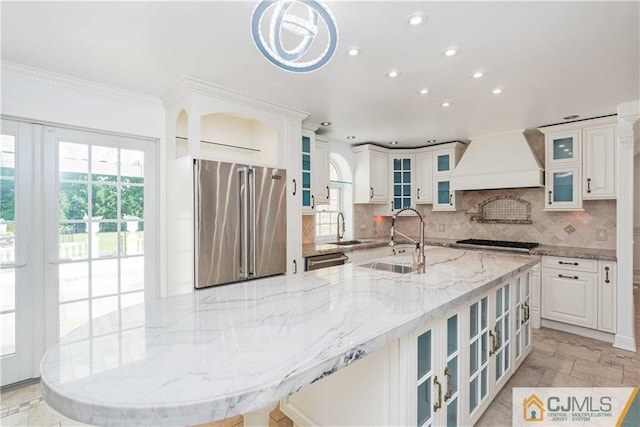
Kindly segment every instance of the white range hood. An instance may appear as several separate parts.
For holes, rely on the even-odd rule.
[[[451,178],[451,190],[475,190],[498,189],[529,187],[544,187],[544,171],[531,149],[523,133],[524,129],[473,138],[453,172]]]

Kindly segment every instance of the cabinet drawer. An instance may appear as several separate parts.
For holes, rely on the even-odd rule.
[[[590,259],[585,259],[561,257],[543,256],[542,259],[542,266],[548,268],[553,268],[565,270],[592,272],[596,272],[598,264],[596,260]]]

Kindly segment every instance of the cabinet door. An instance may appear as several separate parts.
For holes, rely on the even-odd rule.
[[[315,196],[313,193],[312,168],[313,160],[313,152],[315,149],[315,142],[311,136],[303,135],[302,138],[302,179],[301,184],[303,213],[313,213],[315,206]]]
[[[321,142],[316,142],[315,147],[315,151],[312,158],[313,193],[315,204],[329,204],[329,155],[328,144]]]
[[[433,153],[429,152],[416,154],[416,204],[429,204],[433,202]]]
[[[589,128],[585,128],[583,132],[584,142],[583,165],[583,199],[610,199],[616,197],[615,179],[615,125],[604,126]]]
[[[548,268],[544,268],[542,276],[542,300],[541,304],[542,318],[563,322],[595,329],[597,325],[596,306],[596,274],[584,272]]]
[[[391,173],[390,177],[391,185],[391,201],[394,211],[406,207],[410,207],[414,205],[414,201],[412,198],[412,191],[414,176],[414,172],[415,157],[412,155],[389,155],[389,165]]]
[[[433,184],[433,211],[452,211],[456,210],[457,201],[455,199],[456,195],[451,190],[449,177],[435,177]]]
[[[469,405],[468,410],[470,424],[475,423],[481,414],[489,400],[489,328],[488,317],[489,313],[488,303],[489,297],[485,296],[480,300],[472,304],[469,308],[469,372],[467,377],[469,391],[468,398]]]
[[[450,174],[454,166],[454,150],[442,150],[434,153],[434,175],[446,174]]]
[[[492,393],[495,394],[503,387],[511,372],[511,322],[512,318],[511,303],[511,285],[507,284],[495,290],[492,301],[492,305],[494,312],[494,329],[489,331],[491,348],[489,353],[494,356],[492,381],[493,385]]]
[[[417,396],[416,413],[418,426],[429,426],[433,425],[434,417],[434,405],[437,401],[437,394],[433,392],[435,386],[434,379],[435,360],[434,331],[430,328],[420,333],[417,338],[416,359],[417,373],[416,377]]]
[[[606,262],[600,261],[599,266],[598,291],[598,329],[602,331],[616,333],[616,318],[617,314],[616,288],[617,284],[616,277],[616,262]]]
[[[546,162],[547,167],[558,165],[563,165],[581,162],[581,130],[575,130],[573,131],[547,135],[546,140]]]
[[[515,370],[521,364],[531,348],[531,331],[530,308],[532,285],[532,273],[528,272],[523,276],[516,278],[514,289],[515,300],[514,309],[514,340],[513,344],[514,360],[513,365]]]
[[[370,151],[370,182],[371,202],[386,203],[389,201],[388,188],[388,170],[389,172],[388,163],[388,154],[376,151]]]
[[[443,420],[437,424],[449,427],[454,427],[461,424],[460,385],[460,365],[461,361],[460,340],[460,316],[456,314],[447,319],[446,324],[443,326],[446,332],[446,345],[445,365],[443,369],[444,389],[444,395],[441,420]]]
[[[579,184],[580,180],[580,166],[571,166],[563,168],[548,168],[546,171],[546,187],[545,210],[582,210],[582,205],[581,193]]]

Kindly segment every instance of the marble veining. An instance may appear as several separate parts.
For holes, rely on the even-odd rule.
[[[539,262],[537,256],[435,247],[428,250],[426,271],[401,274],[379,271],[351,264],[313,271],[294,276],[282,276],[211,288],[141,304],[96,319],[93,332],[81,326],[49,349],[41,363],[42,384],[46,401],[64,415],[90,424],[109,425],[181,425],[207,422],[249,412],[270,405],[305,386],[346,366],[477,296]],[[384,262],[411,264],[410,255],[379,259]]]

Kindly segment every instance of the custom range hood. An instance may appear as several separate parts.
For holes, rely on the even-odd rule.
[[[475,190],[498,189],[529,187],[542,187],[544,183],[544,171],[531,149],[524,135],[524,130],[519,130],[473,138],[453,172],[451,178],[451,190]]]

